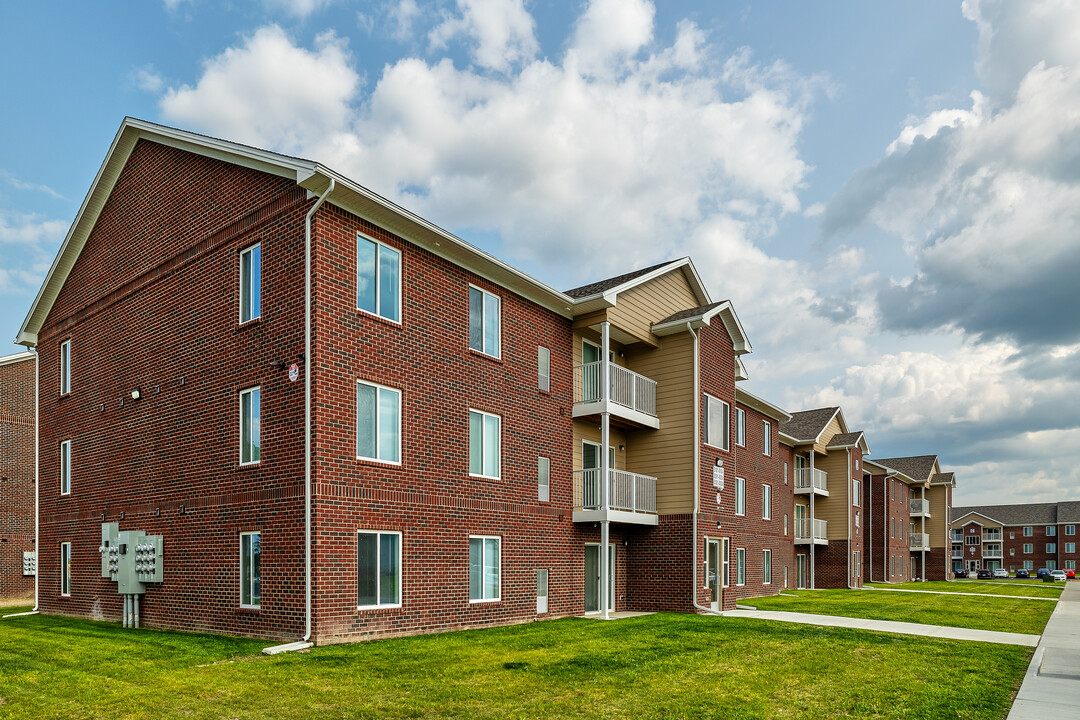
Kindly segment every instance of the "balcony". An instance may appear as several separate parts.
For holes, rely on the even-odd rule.
[[[952,559],[963,559],[963,545],[956,545],[955,543],[952,547]]]
[[[983,543],[992,542],[1003,542],[1002,530],[998,529],[991,529],[989,530],[983,530],[982,537]]]
[[[910,549],[913,551],[921,551],[930,549],[930,536],[926,533],[915,533],[910,536]]]
[[[658,518],[656,507],[656,478],[616,469],[609,469],[608,506],[605,510],[600,507],[600,469],[592,468],[574,472],[574,499],[573,522],[598,522],[603,520],[640,525],[658,525]]]
[[[821,469],[801,468],[796,468],[795,473],[795,482],[794,486],[796,494],[814,494],[829,497],[827,486],[827,473]]]
[[[931,518],[929,501],[921,499],[913,499],[910,504],[910,517],[914,517]]]
[[[612,363],[609,364],[609,392],[606,398],[602,396],[600,376],[602,363],[598,361],[574,367],[574,396],[573,417],[584,417],[605,412],[639,426],[655,429],[660,427],[656,409],[656,381]]]
[[[994,547],[984,546],[983,547],[982,555],[983,559],[995,559],[999,560],[1003,559],[1003,552],[1000,546]]]
[[[796,518],[795,523],[795,544],[819,544],[828,545],[827,528],[827,521],[818,519]]]

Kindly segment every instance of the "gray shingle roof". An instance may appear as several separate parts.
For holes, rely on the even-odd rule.
[[[791,419],[780,424],[780,432],[798,440],[814,440],[828,424],[839,409],[838,407],[829,407],[793,413]]]
[[[856,430],[855,432],[839,433],[832,438],[827,445],[827,447],[844,447],[856,445],[865,432]]]
[[[575,299],[587,297],[601,293],[619,286],[636,278],[645,275],[677,261],[668,261],[621,275],[585,285],[564,292],[565,294]]]
[[[955,483],[955,472],[943,472],[936,474],[931,484],[942,484]]]
[[[698,307],[682,310],[662,320],[658,321],[655,325],[661,325],[670,322],[682,320],[689,320],[693,318],[699,317],[705,314],[711,310],[721,305],[727,301],[721,301]]]
[[[1080,523],[1080,501],[1070,501],[1058,503],[1058,522],[1073,523]]]
[[[901,472],[916,481],[923,482],[929,479],[930,474],[937,459],[937,455],[925,455],[899,458],[888,458],[873,460],[879,464]]]
[[[978,513],[1006,525],[1021,525],[1054,524],[1058,522],[1058,503],[1038,503],[1034,504],[991,505],[959,507],[952,508],[952,519],[957,520],[972,512]],[[1080,503],[1068,503],[1072,505],[1080,505]]]

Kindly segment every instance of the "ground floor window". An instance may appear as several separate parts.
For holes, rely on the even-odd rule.
[[[473,536],[469,538],[469,585],[471,602],[492,601],[500,599],[501,587],[500,577],[501,563],[501,537]]]
[[[1033,561],[1027,560],[1025,561],[1024,562],[1024,569],[1028,570],[1032,570],[1033,568]]]
[[[373,607],[401,606],[401,533],[394,532],[359,531],[357,537],[357,584],[358,590],[357,603],[359,608]]]
[[[1065,560],[1065,569],[1075,570],[1076,562],[1075,560]]]
[[[1057,568],[1056,561],[1054,560],[1048,560],[1046,563],[1046,568],[1050,570],[1058,569]]]
[[[722,538],[722,587],[729,587],[730,581],[730,538]]]
[[[766,548],[763,552],[763,584],[771,584],[772,580],[772,572],[771,557],[772,551]]]
[[[745,564],[746,552],[744,548],[737,548],[736,553],[736,584],[740,586],[745,585]]]
[[[240,534],[240,606],[248,608],[259,608],[261,604],[261,585],[260,576],[261,554],[261,537],[259,532],[246,532]]]
[[[61,543],[60,549],[61,569],[61,596],[70,596],[71,592],[71,561],[72,555],[70,542]]]
[[[537,614],[548,613],[548,583],[549,571],[546,569],[539,569],[537,572]]]

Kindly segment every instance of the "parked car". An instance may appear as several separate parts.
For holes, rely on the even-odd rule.
[[[977,572],[977,579],[993,579],[993,574],[991,570],[987,569],[979,569]]]
[[[1046,568],[1039,568],[1036,572],[1037,578],[1042,578],[1050,574],[1050,570]]]
[[[954,571],[954,578],[968,578],[968,571],[965,569],[958,569]]]
[[[1028,570],[1022,568],[1015,571],[1015,577],[1019,579],[1025,579],[1030,578],[1030,574]]]
[[[1002,568],[994,569],[992,573],[994,578],[1008,578],[1009,576],[1008,571]]]
[[[1068,579],[1074,579],[1075,577],[1075,571],[1072,569],[1065,569],[1064,571]]]
[[[1054,578],[1055,581],[1066,581],[1067,579],[1066,573],[1063,570],[1057,569],[1050,571],[1050,575]]]

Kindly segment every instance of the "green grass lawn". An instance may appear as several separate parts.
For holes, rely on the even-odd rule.
[[[747,599],[739,602],[765,610],[788,611],[937,625],[1040,635],[1057,604],[990,596],[981,597],[911,593],[898,593],[864,590],[835,589],[831,590],[792,590],[787,595]]]
[[[114,624],[41,616],[0,620],[0,718],[458,718],[823,718],[1005,718],[1031,656],[1031,648],[912,637],[731,618],[662,614],[615,621],[574,619],[319,648],[272,657],[257,654],[266,643],[251,640],[121,628]]]
[[[1050,584],[1037,581],[1012,580],[1002,580],[961,581],[949,582],[942,581],[920,582],[913,582],[897,584],[873,583],[872,587],[932,591],[1024,596],[1028,597],[1059,598],[1065,586],[1061,583]]]

